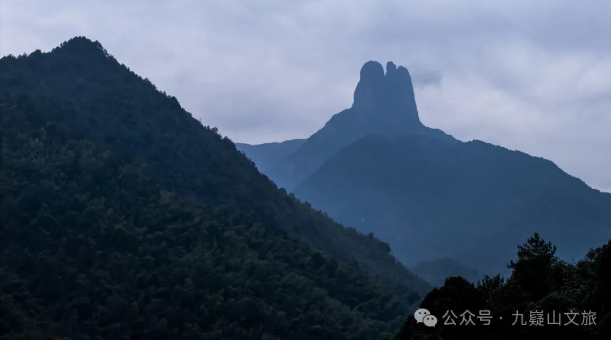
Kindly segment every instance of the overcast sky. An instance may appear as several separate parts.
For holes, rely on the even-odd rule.
[[[353,93],[362,64],[369,60],[392,61],[408,68],[414,80],[421,120],[428,126],[441,129],[462,140],[478,139],[550,159],[569,173],[602,190],[611,192],[611,1],[601,0],[461,0],[213,0],[131,1],[0,0],[0,54],[22,54],[38,49],[47,51],[74,36],[82,35],[101,42],[108,52],[142,76],[150,79],[161,89],[177,97],[183,106],[206,125],[217,126],[221,133],[238,142],[258,143],[308,137],[323,125],[333,114],[351,106]]]

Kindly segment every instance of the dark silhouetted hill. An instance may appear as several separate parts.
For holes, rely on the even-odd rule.
[[[550,161],[478,141],[463,143],[447,143],[437,138],[407,135],[399,137],[367,136],[343,149],[294,190],[296,195],[337,220],[366,232],[370,231],[390,244],[396,257],[409,266],[421,261],[447,256],[484,273],[497,273],[503,271],[505,261],[519,242],[535,232],[543,233],[563,251],[559,255],[565,259],[582,257],[590,247],[594,247],[611,238],[611,195],[591,188],[580,180],[567,174]]]
[[[427,327],[410,316],[393,339],[398,340],[550,340],[565,339],[606,340],[611,338],[611,241],[590,251],[580,260],[572,263],[561,260],[556,253],[559,249],[536,233],[523,244],[518,246],[517,253],[509,263],[510,275],[505,278],[501,276],[485,276],[475,284],[460,277],[449,277],[441,288],[436,288],[427,295],[421,305],[439,320],[435,327]]]
[[[0,339],[371,339],[401,323],[429,286],[392,258],[388,244],[339,224],[279,189],[256,169],[229,139],[220,137],[215,128],[204,127],[181,107],[177,99],[162,92],[118,62],[98,43],[78,36],[48,53],[35,52],[29,55],[0,58],[0,284]]]

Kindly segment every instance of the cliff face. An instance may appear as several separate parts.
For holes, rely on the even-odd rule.
[[[409,72],[405,67],[401,66],[398,69],[395,64],[391,62],[387,62],[387,70],[385,75],[381,64],[374,61],[368,61],[361,70],[360,79],[354,94],[354,101],[351,109],[360,113],[371,120],[378,121],[390,129],[390,123],[400,124],[399,128],[411,130],[424,128],[419,119],[415,99],[411,78]]]

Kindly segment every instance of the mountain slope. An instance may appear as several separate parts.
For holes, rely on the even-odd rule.
[[[372,230],[378,237],[389,242],[396,256],[402,261],[410,264],[423,260],[448,256],[483,272],[498,272],[519,242],[537,230],[564,250],[563,257],[581,256],[591,247],[611,238],[611,195],[590,188],[580,180],[566,174],[550,161],[478,141],[450,144],[437,139],[423,136],[403,136],[390,139],[382,136],[368,136],[343,149],[296,189],[296,195],[328,213],[331,217],[365,231]]]
[[[282,159],[265,173],[279,186],[291,190],[304,180],[343,147],[369,134],[378,134],[386,136],[395,136],[405,134],[423,135],[436,137],[450,143],[457,143],[458,141],[440,130],[429,128],[423,125],[419,119],[410,75],[407,69],[401,66],[397,68],[391,61],[387,63],[386,75],[382,66],[379,62],[369,61],[362,68],[360,74],[360,80],[356,88],[352,107],[335,115],[318,131],[310,137],[290,155]],[[259,149],[263,146],[254,146]]]
[[[374,274],[425,291],[427,287],[388,253],[386,244],[369,238],[350,228],[345,228],[300,202],[277,187],[257,170],[249,160],[238,151],[231,140],[219,137],[215,128],[204,127],[180,106],[176,98],[161,93],[146,79],[141,78],[119,63],[99,45],[84,38],[74,38],[49,53],[34,52],[25,59],[5,58],[3,68],[4,87],[20,99],[30,98],[28,110],[40,114],[18,123],[38,127],[51,120],[68,127],[74,138],[88,138],[139,164],[142,172],[156,181],[164,188],[185,196],[196,198],[198,202],[219,209],[226,208],[231,210],[236,208],[254,220],[284,230],[291,236],[346,262],[355,263]]]
[[[277,143],[268,143],[253,145],[242,143],[235,143],[237,149],[245,153],[255,164],[261,172],[266,172],[269,168],[277,163],[281,159],[292,153],[305,142],[305,139],[295,139]]]
[[[63,141],[66,132],[48,125],[44,129],[34,130],[17,138],[7,138],[0,175],[0,187],[3,193],[0,208],[0,248],[0,333],[3,339],[32,338],[120,338],[199,339],[320,338],[333,337],[367,339],[387,330],[386,326],[403,320],[405,309],[392,290],[380,289],[361,272],[327,257],[267,226],[254,224],[238,212],[216,212],[200,207],[197,203],[160,189],[136,170],[138,165],[125,163],[110,152],[85,141]]]
[[[118,63],[98,44],[83,38],[74,38],[49,53],[33,52],[30,56],[0,58],[0,130],[1,136],[0,171],[0,334],[16,338],[141,338],[180,339],[370,338],[398,322],[429,287],[393,259],[387,244],[340,225],[283,192],[258,171],[228,138],[221,138],[214,129],[203,127],[171,97],[157,91],[153,85]]]

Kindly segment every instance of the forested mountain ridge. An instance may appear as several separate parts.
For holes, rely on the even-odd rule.
[[[0,59],[0,129],[3,147],[0,156],[0,226],[2,250],[0,277],[0,338],[123,338],[198,339],[369,338],[401,322],[410,304],[418,303],[419,295],[429,287],[392,258],[388,244],[336,223],[279,189],[257,170],[227,137],[223,138],[213,129],[203,127],[171,97],[157,91],[154,86],[118,63],[100,44],[81,37],[72,39],[53,51]]]
[[[6,140],[0,182],[2,193],[0,215],[2,227],[0,269],[0,339],[87,338],[208,339],[266,339],[335,337],[361,339],[373,336],[404,319],[404,305],[393,297],[395,292],[378,288],[363,272],[335,261],[290,238],[279,229],[255,224],[238,211],[211,211],[162,189],[139,173],[136,164],[126,163],[112,153],[85,141],[61,141],[68,137],[62,127],[49,124],[44,128]]]
[[[238,206],[255,220],[283,229],[293,236],[340,259],[355,263],[384,277],[427,290],[427,286],[399,264],[388,252],[388,245],[376,239],[371,239],[351,228],[345,228],[287,194],[259,172],[248,158],[237,151],[233,142],[226,137],[219,140],[215,128],[206,128],[181,107],[176,98],[160,93],[147,79],[143,79],[118,62],[104,50],[102,46],[85,38],[74,38],[49,53],[35,52],[24,58],[3,58],[3,82],[20,101],[31,97],[31,110],[44,111],[36,121],[32,117],[26,122],[35,128],[49,121],[66,124],[75,138],[88,138],[138,162],[143,172],[162,185],[165,189],[175,191],[179,194],[196,197],[199,202],[218,208],[225,207],[232,209]],[[45,105],[56,109],[46,110]]]
[[[541,232],[560,248],[562,258],[581,257],[590,249],[611,238],[611,195],[591,188],[578,179],[567,174],[550,161],[479,141],[450,144],[436,138],[408,135],[392,138],[372,135],[364,138],[343,149],[296,189],[295,194],[341,222],[356,226],[363,231],[372,230],[378,237],[389,242],[396,257],[410,265],[415,262],[447,256],[481,272],[491,274],[500,272],[515,246],[534,232]]]

